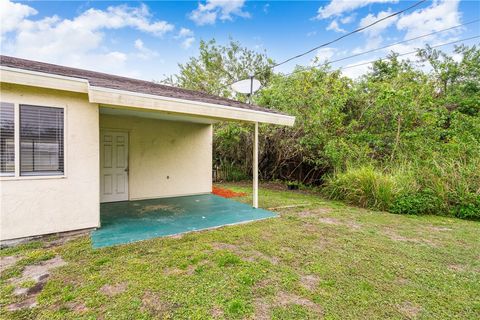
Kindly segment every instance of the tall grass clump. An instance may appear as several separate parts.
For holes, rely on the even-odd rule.
[[[356,168],[350,168],[343,172],[340,172],[333,176],[327,178],[325,186],[323,190],[327,196],[333,199],[342,200],[352,204],[367,208],[371,208],[381,210],[387,210],[394,197],[394,181],[391,175],[385,174],[377,170],[372,166],[363,166]]]
[[[445,159],[441,161],[428,161],[428,163],[408,163],[386,170],[381,170],[371,165],[349,168],[328,178],[323,188],[324,195],[332,199],[342,200],[351,204],[367,208],[383,210],[399,214],[432,214],[458,217],[459,218],[480,220],[480,160],[475,160],[464,163],[459,160],[449,160]]]

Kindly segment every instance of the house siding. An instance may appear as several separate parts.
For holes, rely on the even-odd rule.
[[[100,125],[101,129],[125,130],[129,132],[129,199],[132,200],[210,193],[212,184],[212,125],[186,122],[170,121],[156,119],[127,116],[121,116],[100,114]]]
[[[97,104],[89,103],[87,94],[76,93],[1,83],[1,101],[42,106],[64,107],[66,112],[65,131],[65,177],[38,177],[0,178],[0,239],[4,240],[95,227],[99,227],[99,109]]]

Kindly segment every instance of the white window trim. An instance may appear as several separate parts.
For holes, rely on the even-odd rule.
[[[68,170],[67,163],[68,154],[67,137],[68,133],[67,128],[67,119],[68,105],[54,105],[42,103],[41,105],[33,103],[30,101],[20,102],[16,101],[18,102],[14,102],[14,134],[15,156],[15,168],[14,175],[6,176],[0,176],[0,181],[17,180],[33,180],[56,179],[63,179],[67,178],[67,174]],[[64,167],[63,174],[57,175],[26,175],[22,176],[20,172],[20,105],[25,105],[43,107],[59,108],[63,109],[64,121],[63,120],[64,132],[63,142],[64,144],[63,148],[64,156],[63,154]]]

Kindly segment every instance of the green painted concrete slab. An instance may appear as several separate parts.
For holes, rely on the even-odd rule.
[[[276,217],[275,213],[261,209],[255,209],[248,205],[214,195],[213,194],[202,195],[123,202],[105,203],[101,204],[101,228],[92,232],[91,236],[93,247],[98,248],[123,244],[159,237],[206,229],[220,226]]]

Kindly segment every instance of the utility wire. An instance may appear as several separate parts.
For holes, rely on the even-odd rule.
[[[284,64],[290,61],[306,55],[318,49],[339,41],[351,35],[362,31],[366,29],[383,21],[403,13],[427,1],[425,0],[421,0],[410,6],[404,9],[377,20],[372,23],[360,28],[354,30],[335,39],[315,47],[307,51],[277,63],[269,68],[272,69],[279,66]]]
[[[428,0],[421,0],[406,8],[399,11],[393,13],[387,16],[380,19],[375,20],[374,22],[369,24],[365,26],[354,30],[337,38],[330,41],[317,46],[307,51],[287,59],[266,68],[266,69],[270,70],[275,68],[288,62],[298,58],[306,55],[318,49],[339,41],[353,34],[360,32],[388,19],[401,14],[427,1]],[[219,90],[221,90],[231,85],[237,81],[228,84],[220,87]],[[265,70],[254,73],[253,77],[265,72]]]
[[[466,41],[478,38],[480,38],[480,35],[476,35],[478,36],[475,36],[445,43],[433,46],[430,46],[431,49],[436,48],[448,45],[454,44],[459,42]],[[352,68],[369,64],[373,63],[377,61],[382,61],[388,59],[388,57],[384,57],[384,58],[373,60],[370,61],[357,64],[343,67],[341,67],[337,70],[342,70]],[[417,51],[416,49],[415,51],[406,52],[406,53],[399,54],[396,56],[403,56],[416,53]]]
[[[324,66],[334,63],[346,60],[360,56],[369,53],[395,46],[404,43],[426,37],[443,32],[447,31],[467,25],[480,21],[480,19],[476,19],[468,22],[451,27],[433,32],[428,34],[421,35],[416,37],[407,39],[384,46],[379,47],[345,57],[315,65],[300,69],[301,70],[295,70],[291,72],[283,75],[286,76],[299,72],[302,72],[308,70]]]
[[[377,61],[382,61],[388,59],[388,55],[387,57],[379,58],[369,61],[343,67],[338,68],[337,70],[341,70],[348,69],[365,65],[373,63]],[[436,48],[448,45],[454,44],[459,42],[471,40],[473,39],[480,38],[480,35],[453,41],[451,42],[430,46],[430,48]],[[314,69],[311,67],[307,69],[296,70],[292,72],[285,74],[281,74],[282,77],[286,77],[291,75],[297,73],[305,71],[309,69]],[[413,51],[407,52],[405,53],[399,54],[396,56],[403,56],[411,54],[417,53],[417,50]]]

